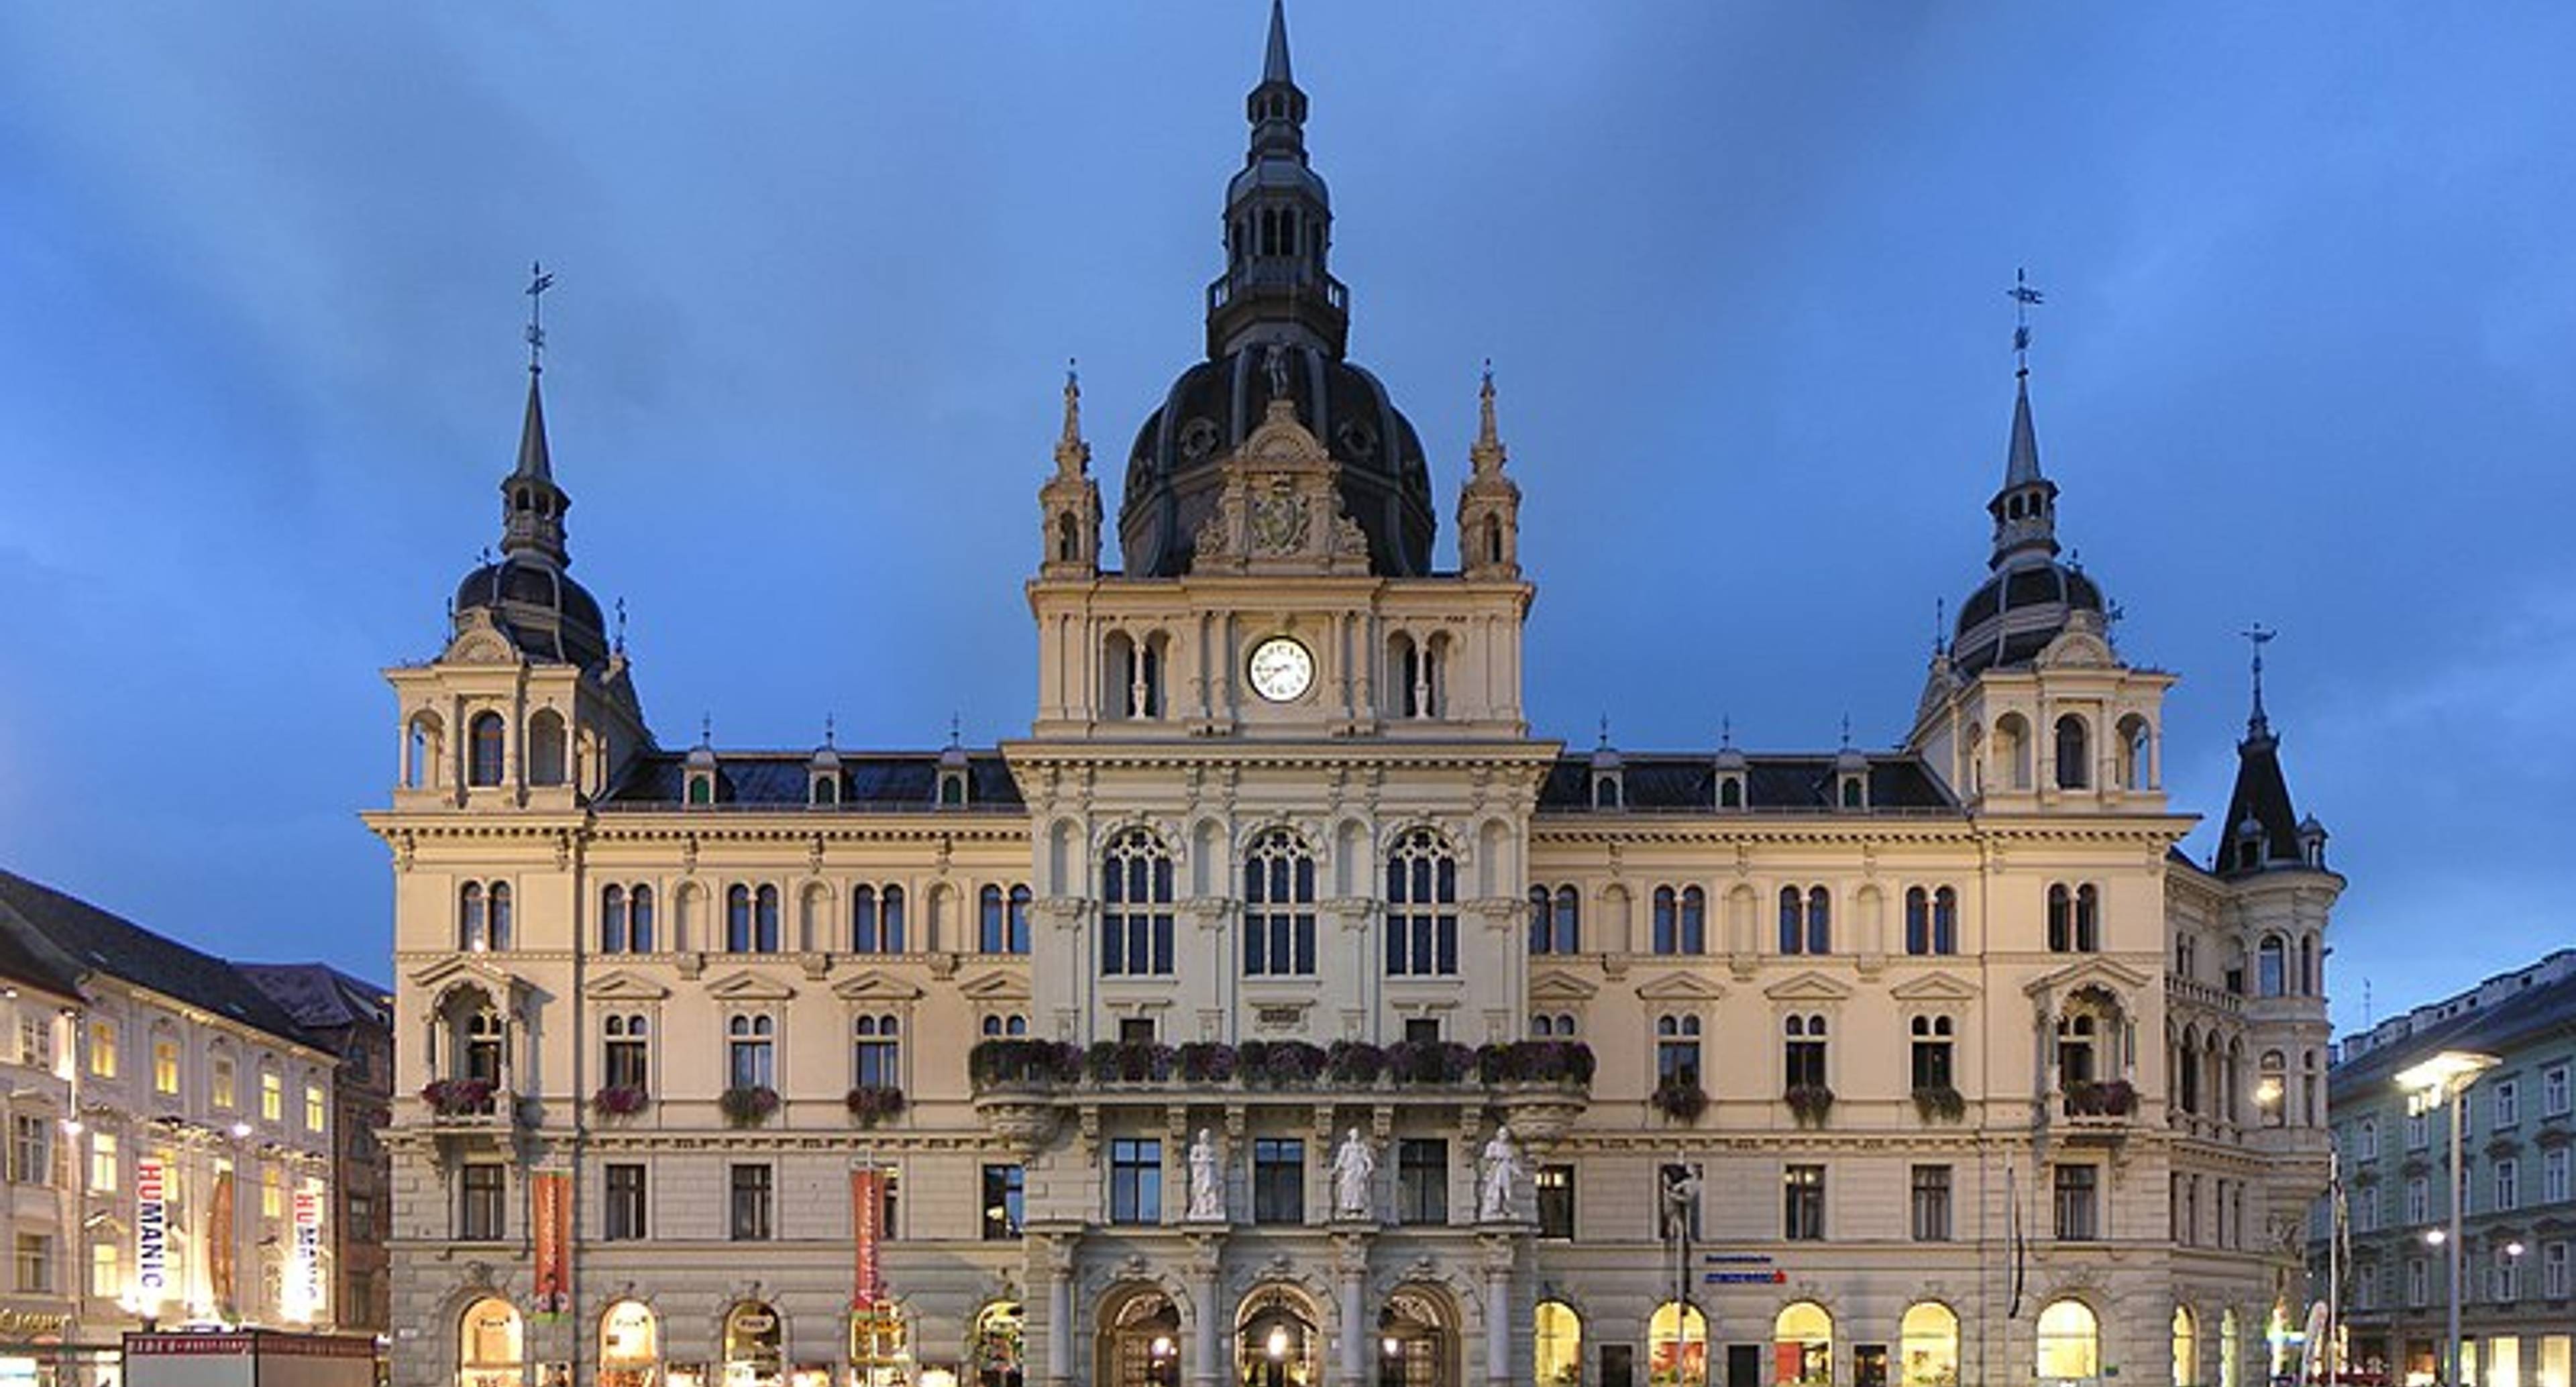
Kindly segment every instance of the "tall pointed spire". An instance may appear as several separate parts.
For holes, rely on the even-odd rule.
[[[553,286],[554,276],[532,263],[530,283],[524,292],[530,301],[529,320],[524,335],[529,347],[529,382],[515,466],[501,484],[504,503],[504,531],[500,548],[505,556],[527,555],[560,568],[569,565],[563,520],[570,498],[553,480],[540,388],[544,334],[541,322],[542,295]]]
[[[1246,97],[1246,116],[1252,128],[1245,166],[1229,184],[1225,214],[1228,271],[1208,289],[1208,337],[1210,357],[1224,356],[1254,342],[1283,341],[1318,347],[1338,358],[1347,341],[1347,290],[1327,272],[1331,215],[1328,190],[1309,166],[1304,140],[1307,97],[1293,80],[1283,3],[1273,0],[1261,79]]]
[[[1264,84],[1293,85],[1283,0],[1273,0],[1263,75]]]
[[[2321,865],[2321,850],[2312,853],[2305,842],[2312,827],[2321,846],[2323,830],[2298,817],[2279,757],[2280,740],[2271,727],[2262,697],[2263,649],[2278,633],[2257,623],[2242,633],[2252,646],[2253,697],[2246,735],[2238,745],[2239,763],[2216,854],[2216,869],[2224,877],[2282,866]]]
[[[2004,482],[1987,505],[1995,525],[1990,568],[2021,567],[2047,562],[2060,550],[2054,535],[2054,503],[2058,488],[2042,474],[2028,394],[2030,329],[2027,309],[2044,301],[2043,293],[2027,281],[2026,273],[2017,270],[2015,285],[2007,291],[2017,307],[2013,342],[2016,361],[2016,400],[2009,434]]]

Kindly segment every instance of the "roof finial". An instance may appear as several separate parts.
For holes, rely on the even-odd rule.
[[[711,713],[702,712],[701,729],[701,746],[711,746],[712,734],[712,728]]]
[[[621,656],[624,652],[627,615],[624,597],[619,596],[614,603],[615,626],[614,630],[613,651]]]
[[[1599,719],[1599,749],[1607,750],[1610,746],[1610,720],[1605,712]]]
[[[1936,596],[1936,608],[1933,645],[1933,654],[1937,657],[1947,653],[1946,598]]]
[[[959,714],[953,709],[949,729],[948,747],[954,748],[962,745],[962,724]]]
[[[1507,458],[1507,452],[1499,437],[1496,409],[1496,395],[1492,363],[1489,356],[1484,362],[1479,393],[1479,421],[1478,436],[1470,451],[1473,473],[1480,477],[1489,477],[1499,472]]]
[[[1731,715],[1722,715],[1721,726],[1721,749],[1733,749]]]
[[[554,276],[542,269],[541,262],[532,262],[530,283],[524,292],[530,299],[529,321],[524,335],[530,350],[529,370],[532,375],[542,373],[541,357],[544,344],[544,334],[541,323],[541,303],[543,293],[552,287]]]
[[[1078,477],[1085,472],[1091,455],[1089,446],[1081,436],[1080,391],[1077,360],[1069,357],[1063,393],[1063,419],[1060,437],[1055,450],[1061,476]]]
[[[2248,737],[2269,735],[2268,717],[2264,706],[2262,680],[2264,664],[2263,647],[2276,638],[2278,632],[2257,622],[2239,633],[2251,644],[2252,706],[2248,724]]]
[[[1844,750],[1850,749],[1851,743],[1851,720],[1847,711],[1840,719],[1840,748]]]
[[[836,718],[833,713],[827,712],[825,722],[825,737],[824,744],[827,748],[835,746],[836,730]]]
[[[2025,270],[2017,268],[2015,285],[2007,292],[2016,304],[2015,327],[2013,343],[2017,367],[2016,378],[2025,378],[2028,374],[2028,352],[2031,336],[2027,313],[2028,308],[2044,302],[2043,292],[2028,283]]]

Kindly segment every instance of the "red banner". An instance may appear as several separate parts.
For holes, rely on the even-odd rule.
[[[534,1310],[540,1314],[560,1314],[570,1308],[568,1256],[570,1240],[570,1176],[562,1172],[539,1172],[533,1177],[532,1196],[534,1247]]]
[[[866,1309],[882,1299],[883,1290],[879,1254],[883,1231],[883,1175],[873,1167],[852,1169],[851,1190],[855,1257],[853,1299],[853,1308]]]

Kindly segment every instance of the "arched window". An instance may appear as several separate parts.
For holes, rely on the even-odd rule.
[[[1656,888],[1653,898],[1652,946],[1655,954],[1704,954],[1706,947],[1706,906],[1704,893],[1700,887],[1690,886],[1679,889],[1664,886]]]
[[[625,913],[627,950],[636,953],[649,953],[655,951],[655,902],[653,889],[648,885],[638,884],[628,893]]]
[[[2178,1304],[2174,1311],[2171,1328],[2172,1358],[2172,1380],[2176,1387],[2198,1387],[2199,1373],[2196,1321],[2189,1308]]]
[[[1820,885],[1810,889],[1807,900],[1806,927],[1806,953],[1813,955],[1823,955],[1831,953],[1831,898],[1826,888]]]
[[[1827,1060],[1827,1020],[1820,1014],[1792,1015],[1786,1018],[1784,1025],[1784,1090],[1828,1089]]]
[[[640,1093],[648,1089],[650,1031],[648,1018],[641,1014],[612,1014],[605,1019],[603,1039],[603,1088],[630,1089]]]
[[[851,888],[851,948],[853,952],[865,954],[883,952],[879,903],[874,887],[862,884]]]
[[[2049,952],[2062,953],[2071,951],[2073,938],[2073,905],[2072,894],[2064,884],[2053,884],[2048,887],[2046,923]]]
[[[469,784],[479,787],[497,786],[503,783],[505,730],[504,721],[498,712],[485,711],[475,715],[469,723]]]
[[[515,1384],[522,1381],[525,1368],[523,1353],[523,1322],[517,1309],[498,1297],[486,1297],[469,1304],[459,1322],[459,1362],[461,1379],[478,1383]]]
[[[2299,991],[2301,995],[2315,996],[2319,992],[2317,939],[2314,933],[2302,936],[2300,943]]]
[[[1014,884],[1006,894],[1004,953],[1025,954],[1031,952],[1030,917],[1033,898],[1030,886]]]
[[[1804,926],[1804,897],[1797,887],[1789,886],[1782,888],[1779,895],[1779,951],[1784,955],[1796,955],[1804,952],[1805,935]]]
[[[2087,727],[2082,717],[2067,713],[2059,718],[2055,726],[2056,780],[2060,789],[2082,789],[2090,785],[2089,740]]]
[[[1655,1309],[1649,1319],[1649,1383],[1707,1384],[1708,1327],[1705,1315],[1697,1306],[1666,1300]]]
[[[2279,935],[2266,935],[2261,940],[2258,949],[2258,995],[2265,998],[2279,997],[2286,994],[2286,943]]]
[[[1580,919],[1580,895],[1573,885],[1560,885],[1552,892],[1545,886],[1534,887],[1532,893],[1532,925],[1533,953],[1574,954],[1581,950]]]
[[[1697,1015],[1664,1015],[1657,1019],[1657,1067],[1658,1085],[1697,1087],[1700,1083],[1702,1023]]]
[[[896,1015],[860,1015],[853,1022],[853,1085],[864,1088],[900,1088],[900,1023]]]
[[[1246,976],[1312,976],[1316,970],[1316,869],[1313,855],[1292,831],[1273,827],[1257,835],[1244,858],[1243,968]]]
[[[470,951],[488,950],[491,946],[487,909],[484,888],[480,882],[467,882],[462,885],[459,894],[459,948]]]
[[[2280,1050],[2266,1050],[2259,1059],[2256,1098],[2265,1126],[2286,1126],[2287,1097],[2285,1056]]]
[[[492,882],[488,888],[488,932],[489,948],[502,951],[511,947],[514,939],[512,894],[510,886],[504,882]]]
[[[2093,953],[2101,950],[2099,892],[2095,885],[2083,884],[2076,889],[2074,905],[2074,947],[2077,952]]]
[[[2152,788],[2152,733],[2147,721],[2139,715],[2129,714],[2118,723],[2119,769],[2120,784],[2126,789],[2143,790]]]
[[[778,890],[774,885],[763,884],[755,889],[754,898],[752,950],[766,954],[778,952],[781,946],[780,919],[780,898]]]
[[[603,887],[600,916],[600,950],[604,953],[623,953],[629,951],[630,919],[628,897],[624,887],[612,884]]]
[[[2031,738],[2028,723],[2017,713],[2006,713],[1997,720],[1992,745],[1999,777],[2009,789],[2018,791],[2031,789]]]
[[[1100,920],[1101,970],[1107,976],[1170,975],[1174,968],[1173,864],[1169,853],[1150,830],[1139,827],[1122,830],[1111,839],[1102,856],[1102,904]]]
[[[1535,1387],[1580,1387],[1582,1379],[1582,1327],[1580,1317],[1572,1307],[1560,1301],[1542,1300],[1536,1304],[1533,1323],[1534,1377]]]
[[[1932,939],[1932,952],[1937,955],[1952,955],[1958,952],[1957,932],[1958,904],[1956,891],[1948,886],[1940,886],[1933,892]]]
[[[771,1016],[739,1014],[729,1018],[727,1025],[727,1074],[729,1087],[737,1089],[774,1088],[776,1023]]]
[[[1601,776],[1596,778],[1594,786],[1594,807],[1600,809],[1616,809],[1621,807],[1620,781],[1616,776]]]
[[[1959,1341],[1957,1315],[1940,1301],[1916,1302],[1906,1310],[1900,1322],[1900,1382],[1903,1387],[1958,1387]]]
[[[1003,894],[1000,886],[987,884],[979,890],[979,918],[978,951],[987,954],[1003,953],[1005,924]]]
[[[2037,1376],[2046,1381],[2091,1380],[2100,1375],[2098,1321],[2092,1309],[2078,1300],[2062,1299],[2051,1303],[2041,1311],[2037,1328]]]
[[[1778,1370],[1774,1381],[1781,1387],[1831,1387],[1833,1380],[1833,1327],[1831,1317],[1821,1306],[1803,1300],[1784,1307],[1776,1317],[1773,1336],[1774,1358]]]
[[[1570,1013],[1537,1013],[1531,1017],[1531,1035],[1535,1038],[1572,1038],[1577,1034],[1574,1016]]]
[[[981,1021],[981,1033],[985,1038],[1023,1037],[1028,1034],[1028,1021],[1026,1015],[1016,1014],[1001,1015],[986,1015]]]
[[[837,775],[832,773],[818,773],[812,776],[809,791],[809,803],[816,806],[832,806],[838,804],[840,787]]]
[[[1905,921],[1904,928],[1905,951],[1909,955],[1925,955],[1931,952],[1930,894],[1921,886],[1907,889],[1904,900]]]
[[[603,1376],[612,1381],[652,1381],[660,1358],[658,1322],[651,1308],[640,1301],[628,1299],[614,1302],[602,1313],[599,1340],[599,1361]]]
[[[1928,1091],[1955,1090],[1954,1039],[1954,1020],[1946,1015],[1919,1015],[1911,1019],[1911,1086],[1918,1095]]]
[[[1425,826],[1404,831],[1386,859],[1386,970],[1390,976],[1455,976],[1458,971],[1456,860],[1439,834]]]
[[[750,952],[752,933],[751,895],[749,888],[741,883],[728,887],[726,898],[726,951],[736,953]]]
[[[1528,952],[1533,955],[1550,953],[1553,936],[1552,929],[1552,894],[1545,885],[1534,885],[1529,888]]]
[[[567,733],[563,716],[552,709],[541,709],[529,718],[527,756],[528,783],[533,786],[555,786],[568,783]]]
[[[1718,807],[1725,809],[1739,809],[1743,807],[1743,786],[1740,777],[1728,774],[1719,781]]]
[[[414,715],[407,724],[402,782],[405,788],[418,789],[433,786],[445,778],[440,768],[441,743],[439,722],[434,715],[424,711]]]

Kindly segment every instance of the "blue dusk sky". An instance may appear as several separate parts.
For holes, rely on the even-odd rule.
[[[2008,285],[2021,265],[2041,287],[2031,389],[2064,539],[2120,606],[2123,654],[2176,672],[2165,769],[2179,809],[2222,811],[2247,703],[2245,626],[2274,625],[2269,694],[2298,808],[2322,817],[2351,886],[2335,919],[2335,1014],[2347,1025],[2462,986],[2576,937],[2576,544],[2576,104],[2566,96],[2576,8],[2561,4],[2086,5],[1296,0],[1289,19],[1353,309],[1352,347],[1415,419],[1433,463],[1445,566],[1482,359],[1493,359],[1534,580],[1529,705],[1542,734],[1639,750],[1712,747],[1722,719],[1754,750],[1893,744],[1914,710],[1936,621],[1982,578],[2012,394]],[[447,596],[497,530],[524,390],[521,287],[533,258],[555,270],[545,390],[578,578],[627,609],[639,687],[662,743],[807,748],[835,714],[843,747],[936,747],[954,710],[979,745],[1026,731],[1035,678],[1024,596],[1066,358],[1080,358],[1088,429],[1112,508],[1132,431],[1203,345],[1200,310],[1266,18],[1260,0],[1072,4],[274,4],[9,3],[0,16],[0,863],[212,950],[388,974],[390,862],[355,816],[388,800],[398,735],[381,669],[440,649]]]

